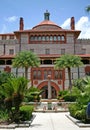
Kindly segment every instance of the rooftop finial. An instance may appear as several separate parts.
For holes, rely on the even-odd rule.
[[[49,20],[50,13],[49,13],[47,9],[46,12],[44,14],[44,20]]]

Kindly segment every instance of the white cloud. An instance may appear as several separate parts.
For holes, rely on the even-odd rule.
[[[4,19],[8,22],[15,22],[16,21],[18,17],[16,16],[12,16]]]
[[[65,21],[64,22],[61,26],[63,27],[61,28],[69,29],[70,27],[70,18],[69,18]]]
[[[5,24],[3,24],[2,28],[0,33],[5,33],[7,30],[7,28]]]
[[[76,30],[80,30],[81,32],[80,36],[78,37],[81,38],[86,38],[86,39],[90,38],[90,21],[88,17],[87,16],[83,16],[76,22],[75,23],[75,28]],[[68,18],[62,25],[61,24],[62,28],[66,29],[70,29],[70,18]]]
[[[84,16],[80,18],[76,24],[76,29],[81,30],[81,33],[79,38],[90,38],[90,21],[88,17],[86,16]]]

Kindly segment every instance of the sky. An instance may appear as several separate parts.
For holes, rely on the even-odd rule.
[[[73,17],[75,18],[75,29],[81,31],[79,38],[85,39],[89,39],[90,37],[90,13],[87,13],[85,9],[89,4],[90,6],[90,0],[0,0],[0,33],[11,33],[15,31],[19,30],[19,21],[20,17],[23,17],[24,21],[24,28],[25,30],[33,28],[35,26],[44,20],[44,14],[46,11],[47,9],[50,14],[50,20],[58,25],[64,29],[70,29],[70,18]]]

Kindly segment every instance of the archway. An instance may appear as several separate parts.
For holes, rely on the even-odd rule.
[[[43,91],[42,92],[41,94],[43,99],[47,99],[48,97],[48,81],[45,81],[43,82],[38,85],[38,88]],[[57,84],[51,81],[51,98],[53,99],[57,98],[58,92],[60,90]]]

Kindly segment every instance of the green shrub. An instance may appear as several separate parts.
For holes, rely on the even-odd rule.
[[[68,93],[68,90],[61,90],[63,91],[59,91],[58,95],[58,99],[61,100],[65,97],[64,96]]]
[[[78,106],[77,108],[76,103],[72,103],[74,104],[70,104],[69,107],[69,111],[71,116],[75,117],[75,111],[76,113]]]
[[[8,119],[8,114],[6,110],[3,111],[2,109],[0,112],[0,122],[3,121],[9,120]]]
[[[66,100],[64,101],[75,102],[77,97],[76,95],[70,95],[68,94],[63,97],[63,99]]]
[[[21,120],[23,121],[30,120],[31,116],[32,118],[32,113],[34,109],[34,107],[30,105],[25,105],[20,107],[20,112]]]

